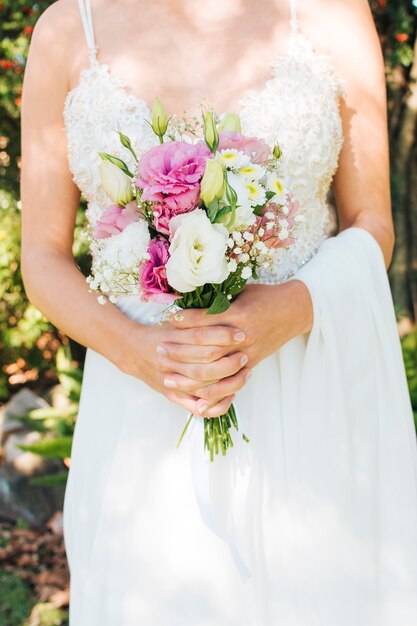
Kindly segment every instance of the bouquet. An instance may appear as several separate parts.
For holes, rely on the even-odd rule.
[[[156,98],[150,123],[159,140],[154,147],[137,156],[128,137],[118,129],[121,144],[133,155],[136,170],[132,173],[123,159],[101,152],[100,175],[102,185],[111,202],[90,232],[90,244],[93,254],[92,274],[87,278],[90,289],[97,291],[100,303],[115,302],[120,295],[140,294],[141,299],[167,303],[167,309],[206,308],[209,315],[224,312],[250,279],[257,279],[257,268],[268,268],[273,261],[273,249],[291,246],[299,217],[297,211],[299,207],[290,190],[285,187],[280,172],[281,149],[277,143],[271,148],[263,139],[242,135],[240,120],[236,114],[218,115],[213,109],[202,113],[202,120],[168,117],[160,101]],[[204,418],[204,443],[212,461],[220,451],[224,456],[233,443],[230,431],[232,426],[238,431],[236,412],[232,403],[226,414],[215,418]],[[179,441],[179,445],[192,417],[191,413]]]

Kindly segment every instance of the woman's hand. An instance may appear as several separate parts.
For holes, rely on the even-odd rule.
[[[122,371],[141,379],[151,387],[195,414],[202,414],[196,403],[201,399],[200,391],[207,386],[219,381],[222,391],[220,396],[211,397],[211,392],[208,393],[209,401],[203,404],[208,406],[203,417],[216,417],[225,413],[233,400],[236,391],[241,388],[250,372],[246,365],[248,357],[240,348],[246,336],[239,329],[232,326],[212,325],[204,327],[181,329],[173,328],[169,322],[153,326],[143,326],[132,322],[132,331],[126,338],[128,344],[123,352],[122,362],[117,364]],[[137,350],[131,348],[135,345],[139,346]]]
[[[245,334],[245,339],[239,347],[248,357],[246,370],[253,367],[295,336],[311,331],[313,321],[313,310],[311,298],[307,287],[300,281],[295,279],[279,285],[249,284],[224,314],[206,315],[207,309],[194,309],[181,311],[182,321],[173,316],[171,323],[176,329],[188,330],[194,333],[212,328],[228,328],[239,329]],[[213,403],[222,402],[226,395],[241,388],[249,378],[241,372],[236,377],[218,376],[219,381],[209,384],[206,379],[204,386],[194,387],[193,393],[202,399],[196,404],[202,415],[206,416],[206,410]],[[163,346],[169,357],[175,361],[179,358],[178,347],[164,342]],[[182,380],[178,378],[177,383],[179,390],[187,390]],[[190,357],[190,352],[183,351],[181,358]]]

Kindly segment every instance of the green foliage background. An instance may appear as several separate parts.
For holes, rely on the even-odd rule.
[[[20,235],[19,172],[20,164],[20,112],[22,81],[31,33],[38,16],[52,3],[46,0],[34,3],[17,0],[0,2],[0,260],[0,401],[5,400],[22,385],[27,384],[42,389],[57,380],[56,354],[60,346],[68,346],[70,341],[60,333],[26,300],[19,265]],[[386,60],[390,115],[390,131],[393,154],[402,154],[401,123],[413,85],[414,50],[416,38],[417,18],[416,3],[411,0],[371,0],[371,5],[379,32]],[[406,244],[401,240],[396,256],[406,253],[407,267],[405,286],[393,291],[399,296],[396,302],[398,310],[412,318],[415,314],[412,285],[415,279],[414,252],[410,255]],[[413,398],[417,406],[416,390],[417,386],[417,341],[409,337],[404,343],[406,361]],[[81,236],[84,214],[82,206],[79,211],[75,236],[74,253],[80,267],[88,268],[87,250]],[[401,218],[401,191],[407,182],[404,172],[393,172],[393,188],[394,208],[398,206]],[[75,346],[75,355],[82,361],[83,351]],[[415,127],[411,145],[415,146]],[[412,201],[411,206],[416,214],[417,208]],[[407,207],[411,203],[407,195]]]

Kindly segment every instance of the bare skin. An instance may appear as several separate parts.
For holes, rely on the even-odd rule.
[[[22,110],[22,185],[23,225],[22,270],[28,297],[57,326],[74,339],[104,355],[122,371],[137,377],[172,401],[199,415],[210,418],[225,412],[237,391],[246,383],[252,367],[295,336],[311,331],[313,314],[309,290],[297,279],[277,286],[254,285],[247,288],[226,313],[210,318],[200,311],[185,311],[183,320],[149,328],[130,320],[113,305],[101,306],[87,290],[85,280],[73,262],[72,250],[74,221],[80,195],[68,167],[62,113],[66,93],[77,84],[80,70],[89,63],[76,0],[59,0],[44,13],[34,30],[24,82]],[[151,104],[157,94],[170,113],[186,110],[191,114],[200,112],[200,103],[212,104],[217,110],[239,112],[239,99],[249,88],[261,89],[268,77],[268,63],[278,54],[285,53],[289,32],[289,2],[285,0],[265,0],[261,6],[252,0],[209,1],[201,4],[195,0],[160,0],[152,2],[93,0],[94,25],[99,59],[127,81],[129,92]],[[367,229],[381,245],[387,268],[392,256],[394,237],[391,214],[385,85],[382,56],[367,0],[298,0],[298,11],[304,33],[315,43],[316,51],[333,54],[338,74],[347,79],[347,100],[341,107],[345,138],[334,183],[341,230],[356,225]]]

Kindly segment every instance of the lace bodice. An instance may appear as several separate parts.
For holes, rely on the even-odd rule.
[[[281,165],[284,176],[301,206],[302,219],[297,228],[296,243],[288,249],[275,250],[274,266],[259,274],[263,283],[278,283],[288,278],[313,255],[329,232],[331,221],[327,197],[333,176],[336,170],[343,141],[343,135],[339,107],[341,98],[344,94],[344,81],[335,72],[333,56],[315,53],[311,42],[299,31],[294,13],[291,34],[286,54],[275,57],[271,64],[271,76],[262,89],[249,91],[240,99],[240,114],[243,134],[262,136],[271,146],[278,142],[283,150]],[[64,107],[64,129],[66,133],[69,166],[75,182],[88,202],[87,216],[90,223],[94,223],[110,202],[100,185],[98,166],[100,162],[99,151],[113,154],[122,158],[133,168],[133,157],[120,144],[117,127],[130,137],[135,151],[139,154],[159,142],[148,122],[151,118],[150,108],[144,100],[128,93],[126,84],[119,76],[112,74],[108,66],[98,62],[91,31],[86,30],[89,47],[90,65],[82,71],[78,83],[67,95]],[[83,22],[86,28],[88,14],[82,12]]]

